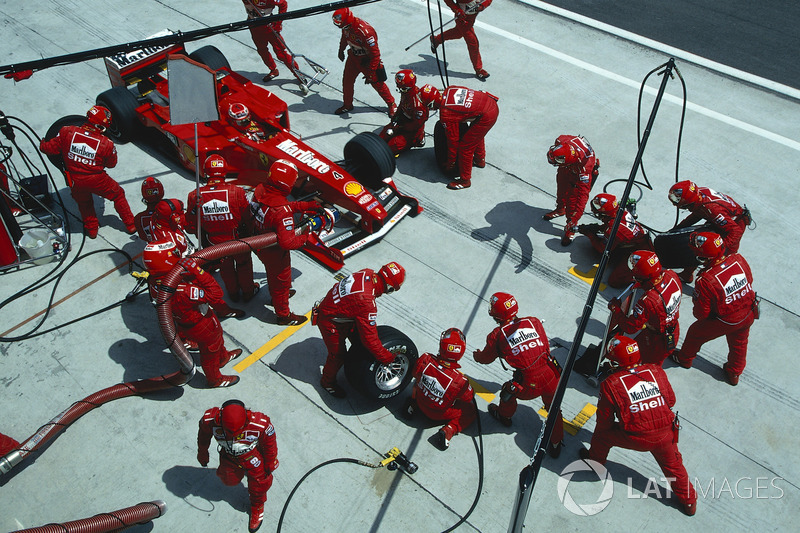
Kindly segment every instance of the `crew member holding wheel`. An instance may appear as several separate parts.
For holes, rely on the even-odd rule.
[[[392,262],[382,266],[377,273],[371,269],[364,269],[351,274],[333,286],[319,305],[315,307],[312,322],[318,326],[328,351],[328,355],[322,372],[321,385],[326,391],[335,397],[342,398],[346,396],[346,391],[336,382],[336,375],[344,363],[346,352],[346,340],[357,335],[365,348],[383,365],[395,361],[395,355],[384,347],[377,333],[377,308],[375,299],[383,294],[398,291],[405,279],[405,269],[398,263]]]

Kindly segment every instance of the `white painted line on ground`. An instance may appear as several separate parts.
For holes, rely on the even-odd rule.
[[[475,26],[542,53],[620,84],[639,90],[641,83],[578,59],[538,43],[488,24],[476,20]],[[785,146],[800,152],[800,142],[794,140],[693,103],[687,101],[687,109],[710,118]],[[683,99],[666,93],[663,100],[678,105],[682,105]],[[643,91],[651,95],[657,94],[657,88],[646,86]],[[419,0],[407,0],[414,3],[426,5]],[[434,5],[431,10],[436,12]]]

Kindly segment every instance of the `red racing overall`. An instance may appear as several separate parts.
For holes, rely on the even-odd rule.
[[[497,121],[499,110],[497,103],[498,98],[490,93],[457,86],[449,86],[443,93],[440,108],[440,120],[445,129],[448,150],[447,167],[452,168],[458,163],[460,179],[470,183],[473,161],[485,161],[486,154],[484,137]],[[469,128],[460,139],[460,123],[470,123]]]
[[[466,44],[471,62],[476,72],[480,71],[483,67],[482,60],[479,48],[479,42],[474,30],[474,26],[477,14],[491,5],[492,0],[470,0],[457,2],[453,0],[445,0],[445,2],[451,9],[455,15],[455,27],[447,30],[440,34],[434,33],[432,40],[434,46],[441,45],[443,41],[459,39],[463,37]]]
[[[258,53],[271,73],[276,70],[277,66],[269,50],[269,45],[271,45],[275,54],[293,73],[298,71],[299,67],[288,50],[280,34],[282,29],[282,21],[277,21],[265,25],[251,26],[249,29]],[[242,0],[248,15],[248,19],[252,19],[267,16],[272,14],[276,5],[279,13],[285,13],[288,8],[287,0]]]
[[[700,196],[700,202],[687,206],[691,213],[675,227],[680,228],[692,226],[702,220],[706,220],[713,227],[708,231],[713,231],[721,236],[728,254],[738,252],[740,241],[749,222],[749,217],[745,215],[745,209],[728,196],[705,187],[698,187],[697,191]]]
[[[251,216],[248,202],[244,189],[235,185],[226,183],[222,180],[211,178],[208,184],[200,187],[200,199],[198,203],[196,190],[189,192],[187,201],[186,230],[197,236],[197,209],[200,208],[202,237],[206,244],[216,244],[240,238],[240,228]],[[228,294],[234,301],[238,300],[240,291],[246,302],[254,295],[253,266],[250,251],[244,253],[223,258],[220,262],[220,274]]]
[[[63,126],[55,137],[49,140],[41,140],[40,149],[45,154],[62,156],[66,174],[71,193],[80,211],[84,227],[89,235],[96,235],[99,225],[93,202],[93,193],[113,202],[115,209],[131,234],[134,230],[134,217],[121,186],[105,172],[103,168],[114,168],[117,163],[117,153],[113,142],[89,123],[82,126]]]
[[[207,465],[209,460],[208,450],[212,436],[216,439],[219,451],[219,464],[216,473],[225,485],[235,486],[246,476],[251,508],[262,506],[267,498],[267,493],[273,482],[272,472],[278,467],[276,437],[274,428],[267,416],[260,412],[247,410],[247,425],[231,440],[227,439],[220,420],[220,408],[214,407],[206,411],[200,421],[197,439],[198,449],[198,461],[203,465]]]
[[[549,412],[560,376],[560,371],[551,360],[548,340],[540,320],[534,317],[516,318],[496,328],[488,335],[484,349],[475,352],[474,357],[478,363],[489,364],[499,357],[514,368],[513,381],[504,383],[497,414],[509,419],[517,410],[517,399],[528,400],[541,396],[546,408]],[[563,422],[555,423],[550,443],[557,446],[563,439]],[[559,410],[557,414],[559,422],[563,417]]]
[[[378,81],[376,70],[381,66],[381,60],[377,34],[372,26],[361,19],[354,17],[354,21],[350,26],[342,28],[342,33],[339,45],[339,57],[343,59],[345,47],[349,46],[343,74],[343,108],[353,108],[354,88],[355,82],[359,73],[363,74],[368,83],[376,90],[386,104],[391,107],[396,102],[385,81]]]
[[[597,170],[599,163],[593,150],[585,138],[581,136],[561,135],[556,139],[556,143],[573,148],[579,160],[571,165],[560,165],[557,170],[557,199],[556,211],[565,211],[566,215],[565,229],[568,230],[577,225],[584,211],[593,183],[597,176]]]
[[[638,301],[628,317],[616,307],[614,320],[625,333],[630,334],[639,333],[635,338],[639,347],[642,362],[661,366],[663,362],[674,349],[679,339],[680,332],[679,325],[679,309],[682,293],[682,285],[676,273],[670,269],[665,269],[661,280],[653,287],[648,290]]]
[[[726,257],[721,261],[701,271],[695,285],[693,314],[697,320],[689,327],[683,345],[680,350],[680,360],[691,364],[704,343],[725,335],[729,349],[726,367],[729,372],[738,376],[745,369],[749,330],[755,319],[756,294],[752,287],[753,277],[749,265],[741,255],[735,253]]]
[[[398,110],[390,123],[382,129],[379,136],[385,140],[394,154],[398,154],[415,146],[420,146],[424,145],[425,129],[425,124],[429,116],[429,109],[419,100],[419,91],[418,87],[413,87],[401,94]]]
[[[255,233],[259,234],[275,232],[277,239],[276,245],[258,250],[256,254],[264,265],[270,294],[275,313],[278,317],[290,315],[289,299],[292,281],[292,273],[290,251],[301,248],[308,240],[308,233],[297,235],[295,229],[294,214],[317,209],[320,205],[315,202],[289,202],[283,194],[273,187],[262,183],[257,186],[254,193],[254,200],[250,207],[253,213]]]
[[[424,353],[417,361],[413,370],[413,375],[416,382],[413,391],[413,397],[422,413],[432,420],[439,421],[446,421],[453,429],[455,434],[463,432],[476,418],[477,413],[473,403],[474,391],[465,375],[459,371],[460,365],[455,362],[448,362],[444,363],[429,353]]]
[[[682,504],[695,504],[698,496],[690,481],[677,446],[678,430],[674,423],[675,416],[671,409],[676,400],[674,392],[662,368],[656,365],[644,364],[619,370],[609,375],[601,384],[597,412],[597,420],[589,451],[589,459],[605,464],[611,447],[617,447],[651,453],[670,482],[671,489]]]
[[[327,359],[323,368],[321,382],[323,386],[335,384],[338,371],[344,363],[346,351],[346,339],[357,335],[363,345],[379,362],[386,364],[394,361],[395,355],[384,347],[377,333],[377,309],[375,298],[380,295],[379,281],[375,272],[370,269],[363,269],[350,275],[333,286],[319,305],[317,323],[328,351]]]
[[[222,290],[213,276],[200,267],[196,259],[184,258],[177,263],[182,267],[181,281],[171,298],[171,310],[177,331],[181,338],[197,343],[201,358],[201,366],[211,387],[216,387],[224,379],[219,369],[228,362],[229,355],[224,344],[223,331],[215,309],[224,315],[232,311],[223,300]],[[150,277],[150,293],[154,301],[157,295],[156,291],[159,280]]]

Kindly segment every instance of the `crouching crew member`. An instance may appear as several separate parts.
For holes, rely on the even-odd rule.
[[[635,281],[645,292],[635,305],[629,317],[622,312],[620,299],[615,298],[610,301],[608,306],[613,314],[612,320],[624,333],[632,335],[639,332],[636,336],[642,362],[661,366],[666,358],[671,355],[678,342],[680,333],[679,324],[679,310],[682,293],[682,284],[673,270],[663,268],[656,253],[648,250],[640,250],[632,253],[628,262]]]
[[[562,412],[551,413],[550,409],[560,376],[560,366],[550,354],[549,342],[540,320],[534,317],[517,317],[518,311],[517,301],[511,294],[499,292],[492,295],[489,305],[489,314],[499,326],[487,335],[486,345],[482,350],[474,351],[474,358],[478,363],[489,364],[499,357],[514,368],[513,379],[503,384],[500,395],[500,404],[489,404],[488,412],[505,426],[510,427],[512,423],[512,417],[517,408],[517,399],[528,400],[541,396],[549,416],[557,416],[558,420],[552,433],[548,454],[555,458],[559,456],[563,437]]]
[[[248,410],[242,402],[234,399],[224,402],[220,408],[214,407],[205,411],[199,423],[197,442],[198,447],[197,460],[204,467],[208,465],[210,459],[208,451],[212,436],[216,440],[219,453],[219,464],[216,473],[225,485],[234,486],[239,484],[246,475],[251,506],[249,526],[250,533],[257,531],[262,524],[267,493],[273,482],[273,473],[279,466],[275,431],[268,416],[260,412]]]
[[[460,366],[458,362],[466,351],[466,340],[462,331],[456,328],[451,328],[442,333],[438,355],[424,353],[417,361],[413,370],[413,376],[416,382],[405,408],[405,416],[410,419],[417,408],[427,417],[436,421],[447,422],[436,434],[436,443],[442,451],[447,449],[453,436],[464,431],[476,419],[477,411],[474,401],[474,391],[467,377],[459,370]]]
[[[633,282],[633,277],[628,264],[630,253],[636,250],[654,250],[653,244],[648,232],[634,217],[629,210],[624,209],[622,217],[610,249],[608,259],[608,267],[610,271],[607,282],[613,288],[623,288]],[[590,203],[591,212],[602,222],[598,224],[582,224],[578,226],[578,232],[587,237],[596,251],[601,254],[605,251],[613,225],[618,213],[619,205],[616,197],[610,194],[602,193],[595,196]]]
[[[683,505],[686,515],[694,515],[696,510],[697,494],[690,481],[677,446],[679,426],[676,416],[671,409],[677,399],[662,367],[650,364],[641,364],[638,346],[635,340],[622,336],[615,336],[608,343],[606,356],[617,368],[605,378],[600,387],[596,426],[592,436],[590,449],[580,448],[580,458],[595,461],[604,465],[611,447],[618,447],[651,453],[670,482],[672,492]]]
[[[377,333],[377,314],[376,297],[399,290],[405,279],[405,269],[394,261],[381,267],[377,273],[371,269],[364,269],[351,274],[333,286],[319,305],[314,308],[314,320],[321,333],[328,352],[327,358],[322,371],[321,386],[334,397],[341,398],[347,394],[336,380],[336,375],[344,363],[346,354],[346,339],[357,336],[365,348],[382,364],[392,363],[396,356],[384,347]]]

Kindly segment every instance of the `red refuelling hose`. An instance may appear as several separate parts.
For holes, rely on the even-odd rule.
[[[169,348],[177,359],[181,369],[177,372],[168,375],[115,385],[97,392],[81,400],[77,401],[42,427],[16,449],[0,458],[0,475],[6,474],[30,454],[38,450],[56,437],[73,422],[89,411],[110,401],[129,396],[152,392],[186,384],[195,374],[195,363],[177,333],[171,311],[171,295],[179,283],[181,268],[177,266],[163,277],[158,293],[156,307],[161,332]],[[274,245],[277,239],[273,232],[219,244],[200,250],[190,256],[200,260],[201,264],[228,256],[247,253]],[[304,225],[297,229],[298,233],[308,230]]]
[[[104,533],[118,531],[132,526],[149,522],[163,515],[166,511],[166,502],[159,500],[146,502],[108,513],[104,513],[88,518],[57,524],[48,524],[43,526],[21,530],[17,533]]]

